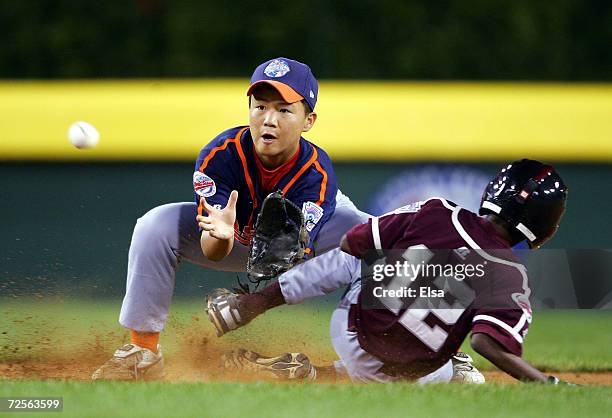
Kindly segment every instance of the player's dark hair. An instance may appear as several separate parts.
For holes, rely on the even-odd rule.
[[[301,100],[302,105],[303,104],[306,116],[313,112],[309,105],[305,99]]]

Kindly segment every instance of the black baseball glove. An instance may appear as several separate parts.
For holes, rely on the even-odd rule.
[[[309,237],[302,212],[294,203],[284,197],[281,190],[268,195],[265,199],[255,225],[255,231],[247,264],[247,273],[250,280],[254,283],[274,278],[286,271],[303,259],[305,249],[309,241]]]

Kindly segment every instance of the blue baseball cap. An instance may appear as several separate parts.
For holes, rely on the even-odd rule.
[[[287,103],[294,103],[303,100],[307,102],[311,110],[314,111],[318,95],[318,84],[309,66],[301,62],[281,57],[264,62],[255,69],[250,81],[250,86],[247,92],[247,96],[250,96],[256,86],[265,83],[270,85],[276,89]]]

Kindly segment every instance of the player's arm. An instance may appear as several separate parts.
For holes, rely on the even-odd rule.
[[[236,204],[238,196],[238,192],[234,190],[230,194],[228,202],[225,208],[221,209],[216,208],[207,203],[203,196],[200,202],[207,214],[198,215],[196,218],[198,225],[202,230],[200,241],[202,251],[209,260],[218,261],[227,256],[232,251],[234,240],[234,225],[236,218]]]
[[[413,219],[414,213],[405,213],[399,214],[394,213],[380,217],[372,217],[365,223],[357,225],[350,229],[341,239],[340,244],[340,248],[343,252],[364,260],[369,263],[374,260],[369,260],[370,257],[377,259],[382,253],[383,249],[387,249],[392,248],[395,243],[403,234],[407,227]]]
[[[557,384],[561,382],[555,377],[546,375],[523,359],[523,340],[531,320],[531,309],[528,304],[527,298],[518,301],[514,300],[510,303],[522,303],[522,309],[482,309],[478,311],[473,320],[471,343],[472,348],[478,353],[487,359],[501,370],[521,381],[528,382],[553,383]],[[496,303],[504,303],[501,299]]]
[[[481,333],[474,333],[471,338],[471,345],[473,349],[503,371],[517,379],[522,381],[541,382],[551,382],[550,376],[543,373],[531,365],[521,357],[507,351],[497,342],[487,334]]]
[[[351,283],[355,279],[359,278],[360,270],[360,261],[338,249],[334,249],[294,267],[281,275],[277,281],[256,292],[247,294],[237,294],[225,289],[218,289],[207,297],[208,315],[209,319],[215,326],[219,336],[245,325],[259,315],[270,309],[285,304],[297,304],[312,298],[323,296]]]
[[[236,133],[234,128],[222,133],[205,146],[200,152],[196,161],[193,182],[195,202],[198,206],[196,221],[200,229],[200,243],[203,254],[212,261],[219,261],[229,254],[233,247],[234,241],[234,224],[236,220],[236,213],[237,189],[240,181],[235,174],[240,167],[227,144]]]

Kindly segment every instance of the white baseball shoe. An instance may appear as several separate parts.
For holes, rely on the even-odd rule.
[[[458,352],[451,358],[453,366],[453,376],[451,380],[454,382],[473,384],[485,384],[485,377],[479,370],[472,365],[473,359],[467,354],[462,352]]]
[[[116,350],[112,358],[107,361],[93,373],[92,380],[150,380],[162,378],[164,374],[164,361],[160,346],[158,344],[158,354],[152,351],[134,344],[127,344]]]

